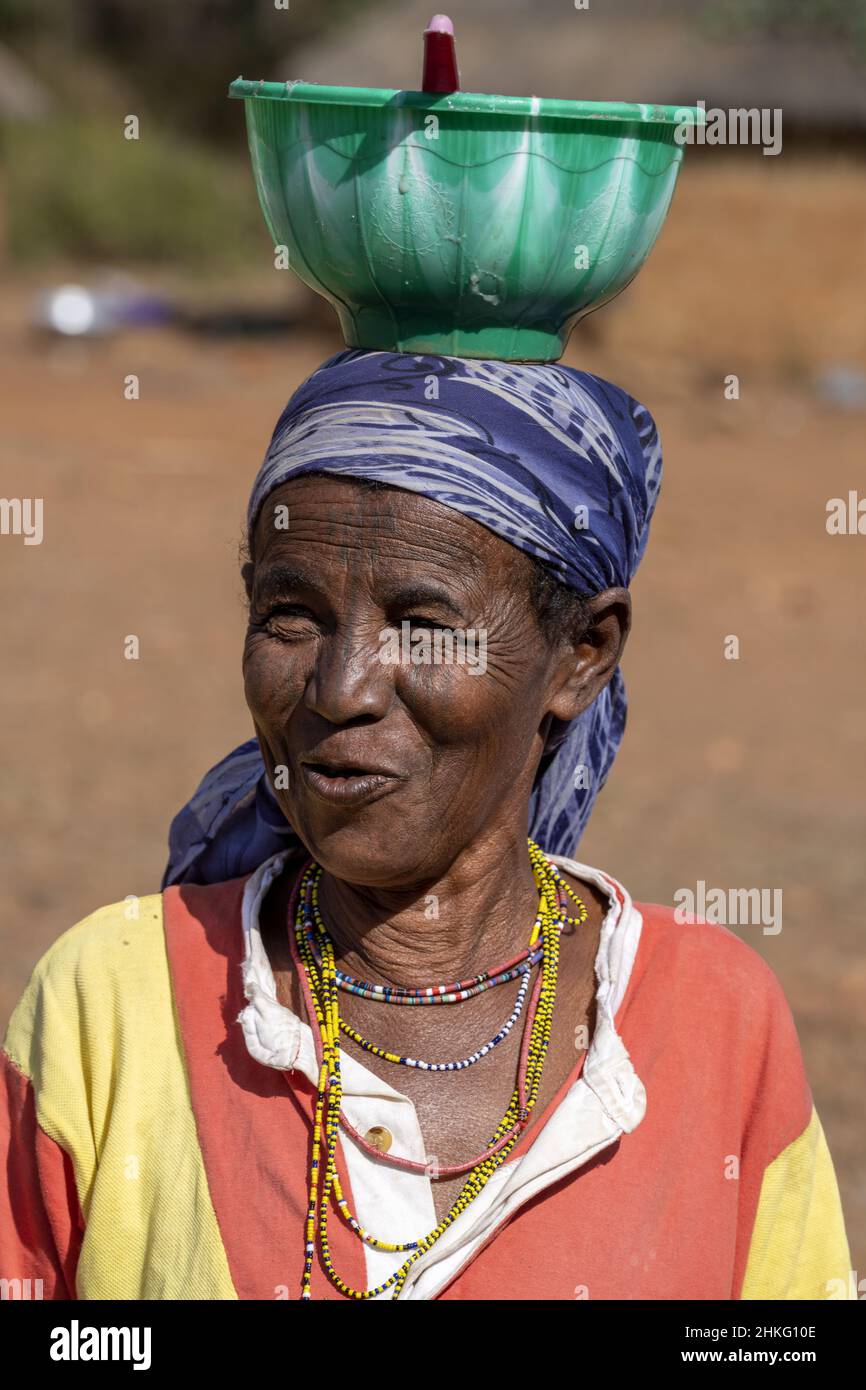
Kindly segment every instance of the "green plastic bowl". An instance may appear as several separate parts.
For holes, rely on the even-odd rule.
[[[287,248],[290,266],[304,282],[335,305],[347,346],[523,361],[559,359],[575,323],[625,288],[643,264],[664,222],[684,150],[676,129],[703,119],[698,108],[567,101],[459,93],[446,95],[288,83],[253,82],[238,78],[229,93],[245,102],[250,151],[259,198],[274,244]]]

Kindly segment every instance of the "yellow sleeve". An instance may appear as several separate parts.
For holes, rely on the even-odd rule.
[[[177,1023],[164,932],[160,894],[104,907],[61,936],[38,963],[9,1024],[3,1049],[33,1089],[37,1125],[71,1159],[84,1231],[74,1280],[78,1299],[236,1299],[201,1154]]]
[[[819,1118],[813,1106],[811,1118],[804,1132],[784,1149],[765,1169],[741,1295],[742,1300],[812,1300],[857,1299],[857,1293],[850,1269],[850,1256],[835,1171]]]

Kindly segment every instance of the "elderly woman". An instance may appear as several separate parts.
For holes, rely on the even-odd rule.
[[[325,364],[295,394],[279,422],[249,503],[245,692],[257,736],[213,770],[173,825],[163,894],[102,909],[62,937],[39,964],[5,1038],[7,1180],[0,1274],[41,1280],[47,1298],[771,1299],[847,1297],[849,1258],[833,1169],[805,1075],[790,1012],[775,977],[752,949],[720,926],[678,923],[669,909],[636,903],[612,876],[570,858],[623,735],[626,702],[618,664],[630,623],[629,583],[645,547],[662,465],[651,415],[615,386],[570,369],[347,350]]]

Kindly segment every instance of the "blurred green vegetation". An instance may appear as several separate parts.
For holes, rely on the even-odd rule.
[[[700,19],[702,29],[730,38],[755,37],[799,39],[834,42],[845,47],[851,56],[866,60],[866,0],[715,0],[712,4],[701,8]]]
[[[239,74],[255,78],[275,75],[275,64],[284,67],[294,48],[341,22],[344,16],[370,7],[374,0],[288,0],[288,8],[276,9],[275,0],[70,0],[0,0],[0,38],[25,58],[35,75],[51,85],[61,81],[74,104],[87,106],[89,80],[99,64],[103,66],[126,110],[159,117],[163,124],[211,142],[242,144],[242,124],[226,99],[227,84]],[[81,75],[79,90],[75,90],[77,67]]]
[[[0,187],[7,254],[18,260],[68,259],[89,262],[180,264],[191,271],[255,265],[268,251],[267,233],[258,205],[247,152],[243,106],[227,98],[228,83],[238,75],[271,76],[291,63],[292,49],[372,0],[336,0],[277,9],[273,0],[75,0],[69,5],[51,0],[0,0],[0,41],[48,97],[51,113],[37,120],[0,119]],[[131,113],[140,120],[140,139],[124,139],[123,121]]]
[[[267,238],[248,163],[223,157],[206,147],[151,128],[144,120],[139,141],[124,138],[122,119],[67,118],[0,130],[0,151],[3,157],[8,251],[16,260],[37,261],[59,257],[84,261],[179,263],[191,270],[251,265],[267,256]]]

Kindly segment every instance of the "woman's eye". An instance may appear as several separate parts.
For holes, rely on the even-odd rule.
[[[309,610],[293,605],[282,605],[268,611],[261,620],[261,625],[277,636],[308,636],[319,628],[315,617]]]
[[[431,630],[441,630],[449,628],[449,624],[440,619],[424,615],[416,615],[408,615],[404,620],[413,628],[421,628]]]

